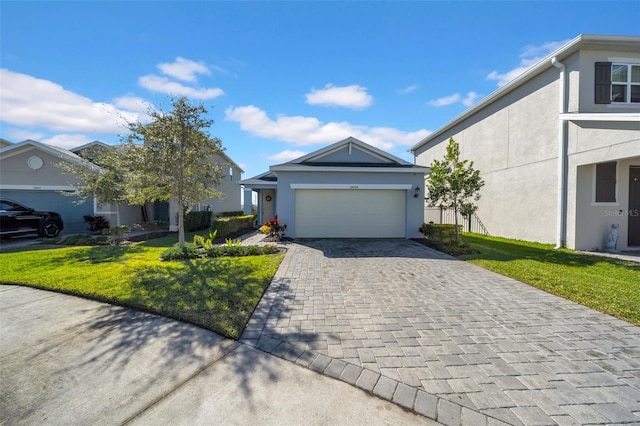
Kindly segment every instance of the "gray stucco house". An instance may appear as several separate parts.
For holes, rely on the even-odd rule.
[[[252,191],[258,192],[258,224],[276,216],[287,226],[286,236],[297,238],[411,238],[419,235],[419,229],[423,221],[424,175],[430,170],[426,167],[418,166],[382,151],[357,139],[351,137],[286,163],[272,166],[268,172],[240,182],[244,187],[245,200],[251,200]],[[245,209],[250,208],[249,203],[245,203]]]
[[[0,197],[11,199],[38,210],[55,211],[61,214],[64,222],[64,233],[84,232],[87,226],[83,220],[83,215],[100,215],[106,218],[111,226],[132,224],[145,222],[142,207],[124,204],[115,205],[101,202],[97,200],[82,203],[79,198],[68,195],[78,182],[73,176],[65,173],[55,165],[60,162],[85,162],[96,148],[110,146],[98,140],[69,150],[31,140],[26,140],[16,144],[1,139],[0,150]],[[242,169],[222,152],[211,157],[212,162],[224,165],[225,175],[217,189],[225,194],[225,198],[213,198],[194,207],[196,211],[210,209],[215,213],[230,212],[237,212],[241,210],[241,189],[238,183],[241,178]],[[170,230],[177,230],[176,220],[178,209],[177,202],[157,202],[147,204],[145,212],[149,221],[157,220],[170,222]]]
[[[492,235],[549,243],[584,250],[603,249],[603,243],[613,225],[618,225],[617,250],[640,250],[640,36],[580,35],[434,132],[411,148],[417,164],[430,165],[432,161],[443,157],[448,138],[452,136],[460,145],[462,159],[473,160],[486,182],[477,214]],[[425,220],[440,221],[439,211],[426,210]]]

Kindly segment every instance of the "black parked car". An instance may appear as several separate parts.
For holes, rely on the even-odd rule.
[[[17,202],[5,199],[0,199],[0,237],[5,237],[36,233],[41,237],[53,238],[57,236],[63,228],[63,222],[61,217],[58,213],[50,212],[36,211]]]

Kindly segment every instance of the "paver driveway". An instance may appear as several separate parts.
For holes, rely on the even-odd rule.
[[[406,240],[303,240],[292,245],[242,337],[244,342],[347,382],[446,424],[572,424],[640,424],[640,328],[576,304]]]

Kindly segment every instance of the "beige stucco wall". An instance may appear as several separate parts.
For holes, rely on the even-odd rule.
[[[214,214],[218,214],[226,212],[242,211],[241,196],[242,186],[238,183],[241,179],[241,170],[233,165],[229,165],[227,160],[215,154],[212,158],[212,163],[221,164],[224,175],[216,189],[224,194],[224,197],[218,198],[211,198],[193,207],[193,210],[200,211],[206,210],[208,206]],[[169,208],[169,215],[171,219],[170,229],[176,232],[177,226],[176,220],[178,209],[177,202],[171,201]]]
[[[62,160],[60,158],[31,146],[27,146],[17,152],[2,158],[0,165],[0,181],[3,186],[14,185],[19,185],[33,189],[46,189],[49,187],[64,187],[71,190],[71,184],[77,180],[71,175],[64,174],[61,169],[55,166]],[[27,162],[31,156],[39,156],[43,161],[42,168],[35,170],[29,167]]]
[[[602,249],[604,233],[608,232],[611,224],[616,223],[620,224],[618,246],[622,250],[632,248],[627,245],[628,235],[628,221],[625,213],[629,208],[629,166],[640,166],[640,123],[624,123],[583,122],[569,124],[568,181],[568,197],[567,238],[570,247],[583,250]],[[595,204],[594,199],[595,164],[609,161],[617,161],[617,202],[610,204]]]
[[[557,194],[554,189],[557,181],[557,156],[558,112],[559,94],[557,69],[552,68],[527,84],[493,103],[416,152],[416,163],[428,167],[434,159],[442,159],[450,135],[461,145],[461,158],[474,161],[474,167],[479,170],[486,184],[481,191],[482,196],[477,214],[490,233],[494,235],[551,243],[555,241],[556,230]],[[433,213],[429,213],[428,220],[434,220]]]
[[[241,179],[241,170],[232,166],[230,175],[228,168],[224,169],[226,172],[220,184],[215,188],[219,191],[225,194],[225,196],[221,198],[212,198],[203,203],[199,207],[200,210],[205,210],[207,205],[211,207],[212,211],[216,214],[227,212],[238,211],[242,211],[241,198],[242,187],[238,183]]]
[[[634,63],[640,64],[640,52],[626,52],[587,50],[580,51],[580,69],[581,76],[579,90],[579,111],[586,113],[591,112],[595,113],[612,112],[638,112],[638,106],[618,104],[595,104],[595,92],[594,88],[595,68],[595,62],[611,62]],[[570,109],[570,113],[578,110]]]
[[[448,137],[452,136],[461,144],[461,158],[472,160],[486,182],[477,214],[492,235],[496,235],[548,243],[557,242],[557,219],[559,127],[559,70],[551,67],[538,76],[477,112],[416,151],[416,164],[429,166],[433,160],[444,157]],[[580,249],[601,248],[604,237],[614,218],[620,222],[619,248],[626,249],[627,229],[626,217],[622,221],[614,213],[628,210],[628,167],[640,164],[640,122],[623,122],[569,121],[567,125],[567,181],[566,242],[568,247]],[[594,105],[594,70],[596,61],[609,61],[616,57],[629,57],[629,53],[581,51],[562,60],[567,69],[568,92],[567,111],[580,113],[599,112],[639,112],[639,107]],[[613,160],[618,160],[618,206],[593,205],[593,164]],[[434,213],[426,209],[425,220],[440,220]]]

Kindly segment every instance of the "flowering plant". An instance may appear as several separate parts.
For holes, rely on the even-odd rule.
[[[263,233],[268,234],[269,236],[279,240],[286,229],[287,228],[286,224],[280,224],[278,217],[267,220],[259,230]]]

